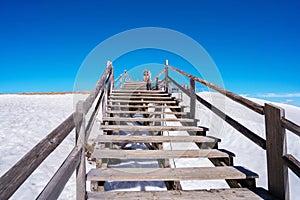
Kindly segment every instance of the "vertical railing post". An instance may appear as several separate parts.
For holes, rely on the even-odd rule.
[[[169,93],[167,92],[169,92],[168,89],[168,60],[166,60],[165,63],[165,92]]]
[[[79,200],[85,200],[86,198],[86,178],[85,180],[86,175],[85,156],[85,145],[86,147],[85,141],[86,127],[85,120],[84,107],[84,103],[83,101],[79,101],[76,106],[76,113],[81,117],[78,117],[83,119],[81,120],[76,120],[76,145],[78,149],[82,149],[81,152],[80,162],[77,168],[76,169],[76,199]]]
[[[195,84],[195,80],[191,78],[190,81],[190,117],[191,119],[195,119],[196,105],[196,97]]]
[[[281,125],[281,119],[285,114],[283,109],[270,104],[265,104],[265,114],[266,136],[266,148],[267,158],[268,180],[268,186],[270,194],[279,199],[283,199],[288,200],[289,198],[289,191],[288,172],[288,168],[284,165],[283,156],[287,153],[286,136],[285,129]]]
[[[158,90],[159,89],[158,80],[159,82],[158,77],[156,77],[156,81],[155,79],[156,83],[155,90]]]

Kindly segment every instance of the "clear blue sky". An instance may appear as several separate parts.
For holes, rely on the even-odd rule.
[[[191,37],[203,46],[217,65],[227,89],[239,94],[245,94],[249,96],[291,103],[300,106],[300,83],[299,79],[300,69],[300,3],[294,0],[280,1],[261,1],[253,0],[249,1],[233,0],[185,0],[181,1],[171,0],[164,1],[160,0],[142,1],[135,0],[125,1],[108,0],[70,1],[31,1],[1,0],[0,5],[0,64],[1,68],[0,79],[0,93],[7,93],[41,91],[72,91],[75,78],[80,65],[91,50],[104,40],[120,32],[139,27],[162,27],[172,29],[183,33]]]

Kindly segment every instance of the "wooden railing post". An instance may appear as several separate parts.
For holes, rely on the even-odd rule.
[[[190,81],[190,117],[191,119],[195,119],[196,103],[196,97],[195,84],[195,80],[191,78]]]
[[[79,101],[77,104],[76,108],[76,112],[77,114],[82,116],[82,121],[77,121],[76,128],[76,145],[78,149],[82,149],[81,153],[80,162],[76,170],[76,199],[79,200],[85,200],[86,198],[86,178],[85,180],[86,175],[85,156],[85,145],[86,147],[85,140],[85,136],[86,132],[85,125],[84,104],[84,101]]]
[[[159,88],[158,81],[159,83],[158,77],[156,77],[156,83],[155,90],[158,90]]]
[[[168,60],[166,60],[165,63],[165,92],[169,93],[167,92],[169,92],[168,89]]]
[[[267,158],[268,180],[268,186],[270,194],[274,196],[279,199],[283,199],[288,200],[289,198],[289,191],[288,172],[288,168],[284,164],[283,155],[285,155],[287,151],[286,140],[286,136],[285,129],[281,125],[281,118],[284,117],[284,109],[276,107],[270,104],[265,104],[265,114],[266,136],[266,146]]]

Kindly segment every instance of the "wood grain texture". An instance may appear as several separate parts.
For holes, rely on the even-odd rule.
[[[149,100],[118,100],[114,99],[114,100],[109,99],[108,102],[117,103],[145,103],[160,104],[174,104],[177,102],[175,101],[168,101],[170,100],[163,101],[155,100],[157,101]]]
[[[169,181],[192,180],[205,180],[228,179],[239,179],[254,178],[258,178],[258,175],[244,168],[240,167],[229,167],[202,167],[180,168],[110,168],[102,169],[100,168],[96,169],[92,169],[88,172],[87,177],[87,181]]]
[[[221,151],[217,149],[212,149],[190,150],[101,150],[95,149],[92,155],[93,156],[98,159],[99,158],[112,158],[125,159],[129,158],[144,159],[154,159],[175,158],[228,158],[229,156],[230,155],[225,152]]]
[[[58,199],[58,198],[62,191],[64,187],[79,164],[80,162],[80,157],[83,149],[79,149],[75,147],[73,149],[62,165],[60,167],[55,174],[51,179],[37,198],[38,200],[51,199]]]
[[[106,117],[101,120],[106,121],[123,122],[194,122],[198,120],[183,118],[136,118],[130,118],[112,117]]]
[[[268,187],[271,194],[276,197],[280,199],[289,199],[289,192],[288,171],[288,167],[284,165],[284,162],[282,156],[286,154],[287,152],[286,140],[286,136],[285,129],[281,125],[281,118],[284,117],[284,110],[271,104],[265,104],[265,115],[266,137],[267,164],[268,174]]]
[[[283,156],[283,159],[286,166],[288,166],[300,179],[300,163],[294,156],[290,154],[287,154]]]
[[[220,139],[208,136],[147,136],[127,135],[102,135],[97,137],[98,138],[93,141],[96,142],[139,142],[150,143],[175,142],[179,142],[190,143],[188,142],[197,143],[214,143],[222,141]]]
[[[244,199],[252,200],[271,199],[275,198],[271,196],[263,189],[252,191],[246,188],[232,188],[230,189],[203,190],[193,191],[139,191],[141,192],[135,191],[120,191],[98,192],[88,192],[88,200],[109,199],[136,200],[169,200],[197,200],[201,199],[210,200],[246,200]]]
[[[190,106],[186,105],[175,106],[171,105],[154,105],[150,104],[140,105],[130,105],[128,101],[128,104],[116,105],[118,104],[111,105],[107,105],[107,107],[112,108],[127,108],[127,110],[131,108],[162,108],[160,109],[169,108],[175,108],[182,109]]]
[[[282,126],[292,132],[299,136],[300,136],[300,126],[293,122],[283,117],[281,120]]]
[[[110,110],[112,111],[107,111],[107,113],[114,114],[151,114],[149,115],[156,114],[163,114],[178,115],[187,115],[187,113],[185,112],[179,112],[163,111],[159,112],[159,111],[154,112],[144,111],[122,111]]]
[[[190,127],[186,126],[136,126],[118,125],[102,125],[101,124],[100,129],[104,130],[121,131],[204,131],[204,129],[202,128],[191,126]]]

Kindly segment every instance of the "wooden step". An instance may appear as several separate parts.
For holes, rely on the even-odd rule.
[[[135,86],[124,86],[120,89],[123,90],[132,90],[130,89],[139,90],[146,90],[146,85],[137,85]]]
[[[105,131],[109,130],[114,131],[194,131],[198,132],[197,131],[201,132],[206,131],[206,129],[198,127],[192,126],[137,126],[119,125],[102,125],[101,124],[100,129]]]
[[[169,94],[167,93],[131,93],[133,94],[127,93],[111,93],[110,97],[111,96],[128,96],[126,95],[135,96],[133,97],[138,96],[169,96]]]
[[[149,100],[148,99],[154,100],[152,99],[157,100],[173,100],[174,98],[166,96],[167,97],[163,97],[157,96],[159,97],[153,96],[131,96],[127,95],[129,96],[109,96],[109,99],[130,99],[134,100],[134,99],[136,100],[145,99]]]
[[[151,200],[155,199],[168,200],[197,200],[201,199],[210,200],[252,200],[271,199],[275,199],[274,197],[270,196],[266,190],[259,188],[252,191],[246,188],[232,188],[228,189],[215,189],[211,190],[183,191],[172,190],[166,191],[119,191],[97,192],[88,192],[87,197],[89,200],[108,199],[136,200]]]
[[[164,111],[166,112],[160,111],[155,112],[143,111],[124,111],[113,110],[109,111],[105,111],[108,113],[113,114],[148,114],[152,115],[150,114],[156,115],[163,114],[178,115],[187,115],[187,113],[185,112],[172,112]]]
[[[242,167],[225,166],[223,167],[201,167],[179,168],[102,168],[92,169],[88,172],[87,177],[87,181],[169,181],[192,180],[200,180],[233,179],[241,179],[258,178],[257,174],[246,169]]]
[[[121,104],[123,105],[107,105],[107,107],[114,108],[129,108],[127,109],[132,108],[159,108],[163,109],[168,108],[185,108],[190,106],[187,105],[176,106],[164,105],[148,105],[150,104],[142,105],[132,105],[126,104],[128,105]]]
[[[120,89],[122,90],[112,90],[112,93],[165,93],[164,91],[156,90],[124,90]]]
[[[141,100],[143,101],[137,100],[113,100],[109,99],[108,102],[117,103],[146,103],[161,104],[174,104],[177,102],[175,101],[162,101],[146,100]]]
[[[107,121],[124,122],[190,122],[192,123],[198,121],[198,120],[183,118],[130,118],[112,117],[106,117],[101,120],[103,121]]]
[[[221,139],[209,136],[149,136],[129,135],[99,135],[94,141],[93,139],[94,142],[107,143],[114,142],[112,143],[123,142],[132,142],[151,143],[170,143],[168,142],[177,143],[216,143],[221,142]]]
[[[138,159],[159,159],[180,158],[227,158],[231,156],[227,153],[223,151],[216,149],[211,149],[189,150],[108,150],[102,149],[104,150],[95,149],[92,155],[94,157],[98,159],[106,158],[127,159],[135,158]]]

